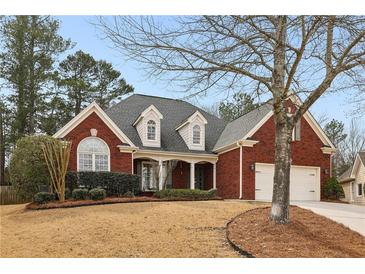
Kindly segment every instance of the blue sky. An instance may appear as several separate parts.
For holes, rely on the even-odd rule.
[[[135,91],[138,93],[175,98],[183,98],[186,94],[173,89],[171,85],[167,87],[166,83],[144,78],[144,73],[138,63],[130,61],[126,61],[120,53],[112,49],[108,41],[100,39],[100,32],[89,22],[93,22],[95,18],[91,16],[58,16],[57,19],[61,20],[60,34],[66,38],[70,38],[76,45],[72,52],[80,49],[92,55],[97,59],[103,59],[109,61],[120,71],[127,82],[135,87]],[[354,107],[348,104],[349,96],[343,93],[338,93],[334,95],[325,95],[316,102],[311,111],[316,118],[325,115],[330,119],[334,118],[344,122],[347,126],[351,119],[350,114]],[[222,93],[212,92],[212,93],[191,101],[198,105],[211,105],[227,97],[227,93],[223,92]]]

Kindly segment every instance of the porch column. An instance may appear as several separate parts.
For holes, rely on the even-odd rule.
[[[159,189],[161,190],[163,186],[163,161],[161,160],[159,160],[159,183],[158,181],[159,185]]]
[[[216,189],[216,163],[214,163],[213,166],[213,189]]]
[[[190,163],[190,189],[195,189],[195,163]]]

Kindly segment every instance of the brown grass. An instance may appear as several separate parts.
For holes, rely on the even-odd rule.
[[[349,229],[344,226],[326,218],[318,215],[308,210],[296,207],[290,207],[290,223],[286,225],[278,225],[268,220],[269,208],[262,208],[251,210],[240,215],[231,222],[228,227],[228,236],[231,241],[242,249],[256,257],[314,257],[318,258],[327,257],[365,257],[365,237]]]
[[[239,255],[225,242],[225,223],[241,212],[257,207],[259,205],[235,201],[198,201],[196,202],[183,202],[135,203],[104,205],[63,209],[57,209],[36,211],[24,210],[24,205],[0,206],[1,216],[0,257],[235,257]]]

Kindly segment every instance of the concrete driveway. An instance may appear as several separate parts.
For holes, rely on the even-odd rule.
[[[365,206],[356,205],[350,204],[332,203],[324,202],[306,202],[292,202],[292,204],[296,205],[303,208],[308,209],[320,215],[322,215],[339,223],[341,223],[353,230],[365,236]]]

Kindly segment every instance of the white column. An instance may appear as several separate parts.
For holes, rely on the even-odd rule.
[[[214,163],[213,166],[213,189],[216,189],[216,163]]]
[[[163,186],[163,161],[161,160],[159,160],[159,183],[158,181],[159,185],[159,189],[161,190]]]
[[[195,163],[190,163],[190,189],[195,189]]]

